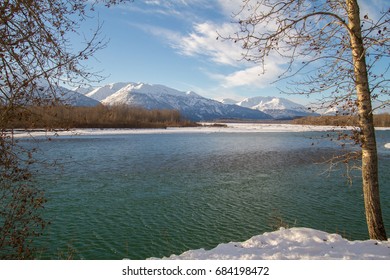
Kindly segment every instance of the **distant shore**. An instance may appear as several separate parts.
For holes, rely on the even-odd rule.
[[[14,130],[14,138],[43,137],[74,136],[86,136],[109,135],[143,134],[162,134],[185,133],[250,133],[273,132],[291,132],[324,131],[336,131],[353,129],[353,127],[320,126],[314,125],[304,125],[284,123],[223,123],[205,122],[200,124],[200,126],[192,127],[177,127],[137,129],[112,129],[108,128],[100,129],[87,129],[51,130],[38,129],[26,130]],[[390,130],[390,127],[381,127],[376,130]]]

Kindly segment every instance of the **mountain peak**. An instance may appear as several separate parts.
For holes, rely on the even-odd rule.
[[[107,97],[119,90],[128,84],[129,83],[119,82],[117,83],[112,83],[99,87],[96,88],[89,92],[85,94],[86,96],[94,99],[98,101],[102,101],[103,100]]]
[[[266,97],[259,96],[255,97],[247,98],[237,104],[241,106],[259,110],[265,110],[269,109],[278,110],[284,110],[289,109],[302,111],[303,110],[307,110],[301,105],[284,98],[268,96]]]
[[[318,115],[313,113],[302,105],[289,100],[285,98],[269,96],[264,97],[262,96],[253,97],[247,98],[237,103],[237,105],[261,111],[266,113],[270,115],[276,119],[289,119],[293,118],[306,116],[311,115]]]
[[[202,97],[193,91],[187,91],[186,94],[188,96],[200,97]]]

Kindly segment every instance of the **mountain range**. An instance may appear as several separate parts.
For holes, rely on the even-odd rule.
[[[109,84],[95,88],[79,88],[74,90],[75,94],[75,101],[79,100],[83,101],[83,105],[72,102],[72,105],[80,106],[95,106],[97,102],[107,105],[114,105],[123,104],[151,109],[169,109],[178,110],[184,118],[194,121],[205,121],[219,119],[237,119],[260,120],[283,119],[289,119],[313,114],[303,106],[283,98],[271,97],[258,97],[248,98],[241,101],[227,100],[226,99],[221,102],[203,97],[191,91],[185,92],[176,90],[163,85],[153,85],[144,83],[122,82]],[[81,94],[86,99],[80,99]],[[92,103],[88,105],[88,100]]]
[[[152,85],[144,83],[133,83],[114,83],[93,89],[88,92],[83,89],[77,89],[78,93],[82,92],[88,97],[100,102],[105,105],[112,105],[125,104],[131,106],[142,107],[148,109],[165,109],[178,110],[184,118],[194,121],[203,121],[219,119],[246,119],[255,120],[274,119],[269,115],[260,111],[254,110],[236,105],[224,104],[215,100],[205,98],[191,91],[185,92],[170,88],[163,85]]]
[[[317,115],[302,105],[291,101],[285,98],[273,97],[265,97],[259,96],[243,99],[245,100],[237,101],[230,99],[223,99],[221,102],[225,104],[233,104],[248,108],[255,110],[258,110],[270,115],[275,119],[290,119],[307,116]]]

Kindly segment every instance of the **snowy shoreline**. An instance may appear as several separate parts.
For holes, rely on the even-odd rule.
[[[281,124],[248,123],[227,123],[226,126],[213,126],[214,123],[201,123],[203,126],[195,127],[169,127],[165,129],[82,129],[60,130],[48,131],[41,129],[25,131],[26,130],[14,130],[14,138],[43,137],[74,136],[91,136],[114,135],[141,134],[163,134],[186,133],[249,133],[272,132],[298,132],[347,130],[353,127],[315,126],[311,125]],[[390,130],[390,128],[377,128],[377,130]]]
[[[277,260],[390,260],[390,240],[386,241],[367,240],[363,241],[350,241],[337,234],[330,234],[326,232],[308,228],[289,228],[291,229],[280,228],[278,231],[270,232],[255,236],[243,242],[231,242],[224,244],[220,244],[216,247],[210,250],[199,249],[186,251],[180,255],[173,255],[162,259],[177,260]]]

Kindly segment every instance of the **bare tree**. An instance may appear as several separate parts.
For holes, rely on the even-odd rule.
[[[101,79],[101,77],[83,66],[83,62],[104,46],[105,42],[100,39],[100,23],[92,34],[87,35],[79,34],[79,27],[87,18],[98,2],[108,6],[130,0],[1,0],[0,5],[0,182],[0,258],[31,258],[33,254],[31,243],[35,237],[41,235],[46,223],[40,214],[45,201],[43,192],[33,184],[29,170],[29,165],[33,162],[32,151],[20,149],[14,138],[11,123],[13,119],[20,117],[20,110],[26,109],[26,105],[34,105],[51,104],[59,101],[58,86],[62,81],[72,85]],[[73,49],[69,35],[78,35],[80,39],[84,41],[84,48],[80,50]]]
[[[265,72],[268,60],[283,57],[285,72],[279,77],[284,79],[291,78],[289,92],[303,94],[322,93],[325,106],[342,106],[352,114],[357,114],[359,119],[359,131],[358,135],[361,151],[363,188],[366,218],[370,239],[387,240],[381,209],[379,193],[377,148],[373,120],[373,100],[381,100],[388,103],[389,87],[389,76],[390,38],[389,34],[390,6],[374,15],[361,15],[358,0],[319,0],[315,1],[303,0],[289,0],[285,1],[271,0],[244,0],[241,11],[236,15],[240,29],[228,38],[242,45],[244,58],[263,66]]]

